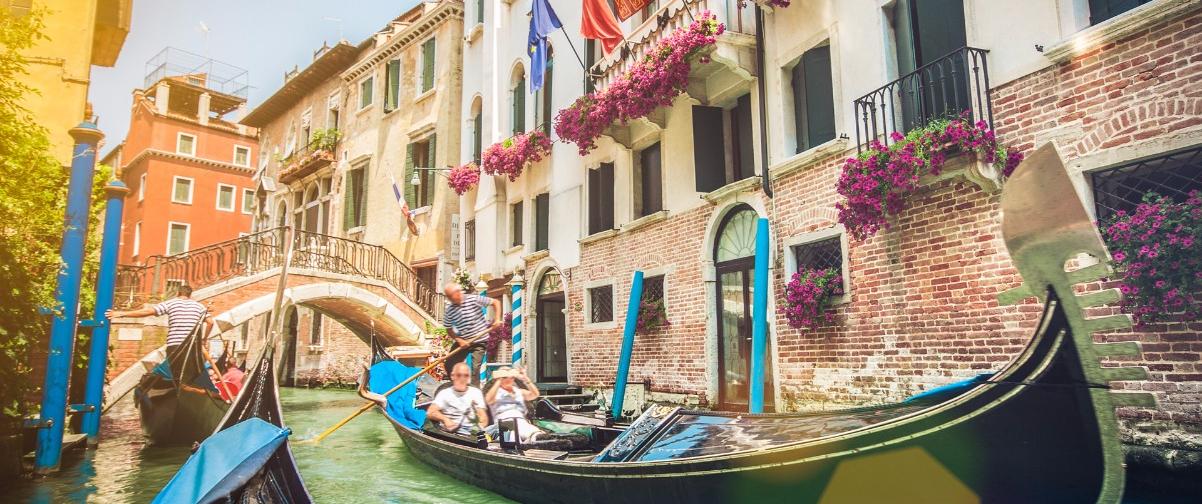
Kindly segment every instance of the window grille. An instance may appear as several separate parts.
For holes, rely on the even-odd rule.
[[[613,285],[589,288],[590,308],[590,322],[595,323],[613,321]]]
[[[813,242],[792,246],[797,270],[808,269],[833,269],[842,274],[842,245],[839,235]]]
[[[1202,190],[1202,144],[1193,147],[1093,172],[1089,174],[1094,194],[1096,216],[1099,221],[1106,221],[1120,211],[1131,212],[1142,200],[1146,193],[1153,192],[1179,202],[1184,202],[1191,190]]]
[[[664,287],[664,274],[644,278],[642,297],[643,302],[653,302],[663,300],[665,296]]]

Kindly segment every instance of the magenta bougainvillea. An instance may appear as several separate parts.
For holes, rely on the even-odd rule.
[[[919,178],[925,174],[939,175],[949,155],[959,152],[974,152],[982,162],[995,166],[1003,177],[1008,177],[1023,159],[1022,153],[1012,150],[997,140],[994,133],[983,120],[973,124],[966,117],[950,120],[940,120],[904,135],[897,132],[891,133],[892,145],[886,145],[879,141],[873,141],[864,152],[846,161],[836,189],[845,199],[836,204],[839,220],[853,237],[859,240],[867,239],[883,228],[889,229],[889,217],[904,211],[909,195],[919,189]]]
[[[450,170],[448,174],[448,186],[458,194],[462,195],[476,187],[480,180],[480,169],[474,162],[458,166]]]
[[[677,30],[665,38],[628,71],[617,77],[603,90],[581,96],[570,106],[560,111],[555,118],[555,130],[560,139],[576,144],[581,155],[587,155],[595,146],[594,141],[608,127],[616,122],[624,124],[634,119],[644,117],[659,107],[671,105],[676,96],[685,90],[691,68],[690,59],[706,48],[713,45],[717,38],[725,29],[712,12],[706,11],[700,14],[690,26]]]
[[[785,289],[786,317],[791,327],[801,329],[812,329],[824,322],[828,322],[833,319],[833,314],[827,309],[831,299],[835,296],[843,294],[841,272],[834,269],[803,269],[795,273]]]
[[[482,168],[485,173],[491,175],[505,175],[512,181],[517,179],[528,164],[536,162],[549,154],[551,150],[551,141],[543,131],[537,130],[523,134],[519,134],[490,146],[482,154]]]
[[[1142,203],[1130,213],[1121,211],[1100,226],[1115,262],[1119,267],[1119,288],[1124,295],[1121,305],[1124,312],[1132,314],[1138,326],[1165,320],[1170,313],[1183,313],[1186,319],[1195,320],[1202,316],[1202,193],[1197,190],[1190,192],[1185,202],[1180,203],[1153,193],[1145,195]]]
[[[666,309],[663,300],[654,300],[642,299],[640,306],[638,316],[636,323],[636,333],[643,334],[652,333],[670,324],[666,315]]]
[[[512,339],[512,312],[506,312],[502,318],[500,327],[494,329],[489,333],[488,338],[485,343],[486,352],[489,359],[495,359],[497,356],[497,351],[502,342],[510,342]]]

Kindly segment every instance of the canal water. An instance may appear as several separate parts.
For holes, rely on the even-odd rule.
[[[434,470],[411,456],[387,420],[373,410],[350,422],[318,445],[292,444],[293,452],[307,487],[317,503],[453,503],[476,504],[513,502],[497,495],[460,482]],[[58,503],[71,502],[108,503],[143,503],[150,502],[188,456],[187,447],[163,448],[147,446],[140,430],[138,412],[128,396],[114,406],[102,422],[102,440],[98,449],[72,456],[64,461],[64,470],[51,477],[38,481],[6,482],[2,502]],[[311,438],[349,414],[363,403],[352,391],[294,389],[285,387],[281,392],[286,424],[293,430],[292,441]]]

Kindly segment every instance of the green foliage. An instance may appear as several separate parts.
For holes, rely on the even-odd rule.
[[[316,150],[320,150],[333,151],[337,143],[341,136],[341,132],[334,128],[326,128],[313,131],[311,141]]]
[[[23,16],[15,16],[7,9],[0,9],[0,174],[0,233],[0,433],[15,427],[19,418],[29,413],[29,401],[43,377],[30,364],[43,357],[50,320],[38,308],[53,306],[56,276],[61,267],[59,253],[65,208],[68,173],[51,154],[48,133],[22,105],[23,96],[39,92],[24,82],[28,63],[21,53],[43,37],[42,11],[38,10]],[[90,316],[96,264],[94,260],[86,262],[83,290],[86,294],[81,313]],[[103,198],[94,202],[91,220],[95,222],[103,205]],[[97,170],[97,187],[107,182],[109,171]],[[88,257],[94,259],[98,240],[90,240]]]

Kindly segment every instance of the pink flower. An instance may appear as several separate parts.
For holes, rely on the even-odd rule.
[[[540,129],[524,134],[518,134],[501,142],[489,146],[482,154],[482,170],[489,175],[505,175],[512,181],[517,179],[528,164],[537,162],[550,153],[551,149],[550,139]]]
[[[480,171],[478,166],[474,163],[468,163],[451,169],[448,175],[448,184],[457,194],[462,195],[474,188],[479,183],[480,177]]]

